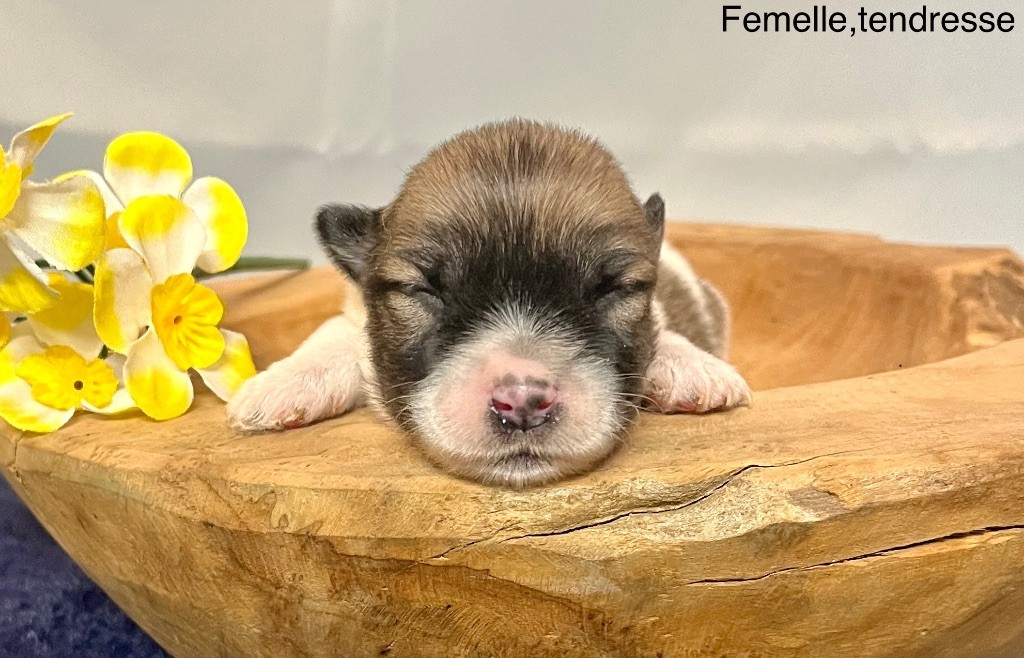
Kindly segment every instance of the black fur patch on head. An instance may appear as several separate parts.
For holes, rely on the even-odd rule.
[[[377,241],[377,230],[380,223],[380,210],[357,205],[345,204],[329,204],[321,207],[317,212],[315,224],[320,243],[335,265],[355,280],[360,281],[366,268],[370,253]]]
[[[480,330],[512,311],[529,316],[538,333],[566,334],[590,362],[606,364],[619,381],[617,395],[609,402],[626,417],[638,401],[640,377],[652,359],[655,340],[651,303],[664,220],[664,206],[657,194],[642,207],[616,160],[597,141],[579,132],[545,124],[515,119],[470,130],[440,145],[411,170],[401,191],[382,216],[388,230],[376,229],[359,270],[368,312],[367,329],[377,384],[391,416],[403,422],[410,394],[437,364]]]
[[[439,234],[425,233],[421,248],[394,254],[437,279],[433,287],[434,306],[418,302],[418,307],[428,313],[426,323],[404,312],[405,305],[370,303],[369,323],[374,361],[387,406],[394,416],[401,418],[405,406],[399,402],[443,358],[506,309],[519,309],[539,324],[575,337],[583,354],[607,363],[621,376],[621,392],[629,397],[639,394],[639,378],[626,376],[644,372],[653,354],[653,328],[649,308],[653,286],[621,285],[621,274],[631,266],[650,257],[641,251],[616,248],[608,230],[584,229],[557,244],[538,247],[535,237],[540,228],[527,217],[514,221],[498,215],[485,224],[491,228],[487,235],[471,230],[468,222],[449,222]],[[395,290],[375,271],[364,281],[369,300],[380,300]]]

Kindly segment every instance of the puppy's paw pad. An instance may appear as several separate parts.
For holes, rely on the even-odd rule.
[[[359,393],[348,386],[341,386],[328,372],[317,370],[293,371],[285,369],[277,370],[272,369],[259,374],[245,382],[229,403],[227,409],[229,424],[236,429],[249,433],[263,432],[297,428],[344,412],[357,405]]]
[[[648,386],[645,394],[650,399],[653,409],[662,413],[701,413],[749,405],[751,400],[750,388],[741,375],[729,364],[709,354],[666,355],[658,354],[647,371]]]

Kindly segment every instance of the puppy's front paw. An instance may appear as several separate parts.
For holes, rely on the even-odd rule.
[[[230,426],[249,433],[290,429],[342,414],[361,404],[363,400],[362,383],[357,366],[353,364],[341,371],[318,367],[306,369],[272,368],[249,379],[230,400],[227,410]]]
[[[694,350],[659,350],[647,371],[647,389],[644,393],[649,399],[652,410],[667,414],[674,413],[700,413],[749,405],[751,398],[750,388],[741,375],[729,364],[703,351]]]

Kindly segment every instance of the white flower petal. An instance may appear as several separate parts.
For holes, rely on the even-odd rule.
[[[18,332],[0,352],[0,385],[4,385],[18,379],[16,372],[18,363],[27,356],[43,352],[45,348],[31,333],[24,333]],[[24,327],[24,322],[14,326],[16,331],[21,327]]]
[[[0,417],[18,430],[41,433],[52,432],[65,425],[74,414],[75,409],[63,410],[57,410],[41,404],[32,397],[31,388],[29,384],[17,377],[0,384]]]
[[[106,406],[101,408],[95,407],[84,401],[81,405],[88,411],[105,415],[113,415],[122,413],[139,408],[138,407],[126,389],[122,388],[116,391],[110,403]]]
[[[33,161],[49,140],[57,126],[73,114],[67,113],[48,118],[18,133],[11,142],[10,159],[15,162],[24,170],[30,170]]]
[[[20,195],[23,181],[23,173],[20,167],[15,163],[6,161],[2,148],[0,148],[0,220],[6,217],[14,207]]]
[[[53,179],[53,182],[61,182],[68,179],[76,177],[85,177],[92,181],[96,186],[99,191],[104,202],[106,216],[123,210],[124,206],[103,177],[97,172],[89,170],[73,170],[60,175]]]
[[[122,135],[111,142],[106,152],[103,170],[104,176],[123,204],[127,206],[137,198],[148,195],[168,195],[179,198],[192,179],[192,164],[188,153],[175,141],[161,134],[149,132],[136,132]]]
[[[52,266],[76,272],[96,260],[103,248],[105,214],[103,201],[97,186],[86,177],[80,176],[57,182],[41,184],[24,183],[19,197],[4,224],[5,228],[11,231],[38,253]]]
[[[186,412],[191,405],[194,393],[189,374],[179,369],[167,355],[155,331],[149,330],[128,352],[124,373],[127,390],[138,406],[146,415],[157,420],[165,420],[177,417]]]
[[[35,313],[53,304],[58,297],[57,293],[49,288],[44,282],[45,277],[39,267],[21,254],[13,250],[6,240],[0,239],[0,311],[20,313]]]
[[[241,386],[244,381],[256,374],[255,368],[247,340],[244,335],[228,330],[220,329],[225,338],[225,349],[221,358],[210,367],[197,370],[207,387],[224,401],[228,401]]]
[[[130,203],[121,214],[119,221],[120,231],[125,241],[142,256],[155,284],[161,284],[172,275],[192,272],[206,242],[206,235],[201,222],[183,202],[169,196],[144,196]]]
[[[60,297],[57,302],[42,311],[28,316],[27,323],[38,338],[44,343],[50,345],[67,345],[88,359],[95,358],[99,354],[103,344],[98,335],[93,322],[93,295],[94,287],[85,283],[68,281],[63,275],[51,273],[49,280],[50,287],[59,293]]]
[[[110,352],[104,361],[111,369],[114,373],[119,385],[124,386],[124,369],[127,358],[125,355],[114,352]]]
[[[237,262],[247,239],[248,227],[245,208],[237,194],[227,183],[220,179],[211,177],[206,177],[198,180],[189,188],[182,199],[196,214],[206,229],[207,239],[204,250],[198,261],[198,266],[206,272],[215,273],[226,270]]]
[[[140,255],[130,249],[121,248],[105,252],[96,265],[94,284],[95,305],[93,319],[98,335],[111,350],[124,354],[141,336],[143,331],[151,322],[151,308],[150,299],[153,283]]]

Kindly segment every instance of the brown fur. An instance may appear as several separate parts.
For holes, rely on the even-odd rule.
[[[419,243],[423,237],[423,224],[445,225],[455,221],[475,223],[474,229],[488,230],[486,222],[496,215],[509,217],[532,216],[542,231],[535,236],[539,245],[558,244],[583,225],[614,228],[614,247],[627,243],[642,245],[649,231],[644,212],[615,158],[597,142],[581,133],[531,121],[515,119],[466,131],[441,144],[412,169],[397,199],[385,209],[383,220],[385,239],[402,246]]]
[[[452,249],[453,242],[487,239],[497,231],[513,227],[533,240],[528,250],[538,253],[548,250],[578,255],[582,277],[588,265],[615,251],[629,254],[616,271],[623,281],[642,283],[656,281],[660,227],[653,227],[616,160],[599,143],[581,133],[546,124],[516,119],[464,132],[437,147],[411,171],[398,197],[382,210],[379,234],[371,259],[374,264],[366,282],[372,290],[386,280],[410,288],[430,286],[421,268],[410,264],[410,257],[428,261],[444,254],[447,266],[457,270],[464,250]],[[433,326],[429,296],[410,297],[401,288],[367,297],[371,310],[369,323],[382,401],[397,418],[404,411],[400,401],[411,389],[402,380],[409,377],[401,351],[428,334]],[[642,372],[654,354],[655,334],[650,312],[651,288],[622,300],[606,310],[607,321],[622,342],[631,345],[637,371]]]
[[[641,205],[613,157],[593,139],[560,127],[514,119],[468,131],[439,146],[413,168],[396,200],[382,209],[332,203],[319,210],[315,224],[327,255],[360,285],[365,306],[357,327],[351,313],[326,324],[291,357],[250,381],[231,414],[246,430],[276,428],[344,412],[371,397],[391,419],[418,438],[426,454],[450,471],[482,481],[522,487],[551,481],[592,468],[613,451],[644,401],[665,412],[704,411],[744,403],[750,391],[734,369],[698,348],[721,352],[724,304],[662,245],[665,203],[655,194]],[[488,381],[519,376],[519,370],[536,371],[555,392],[541,423],[512,431]],[[690,336],[696,346],[671,330]]]

